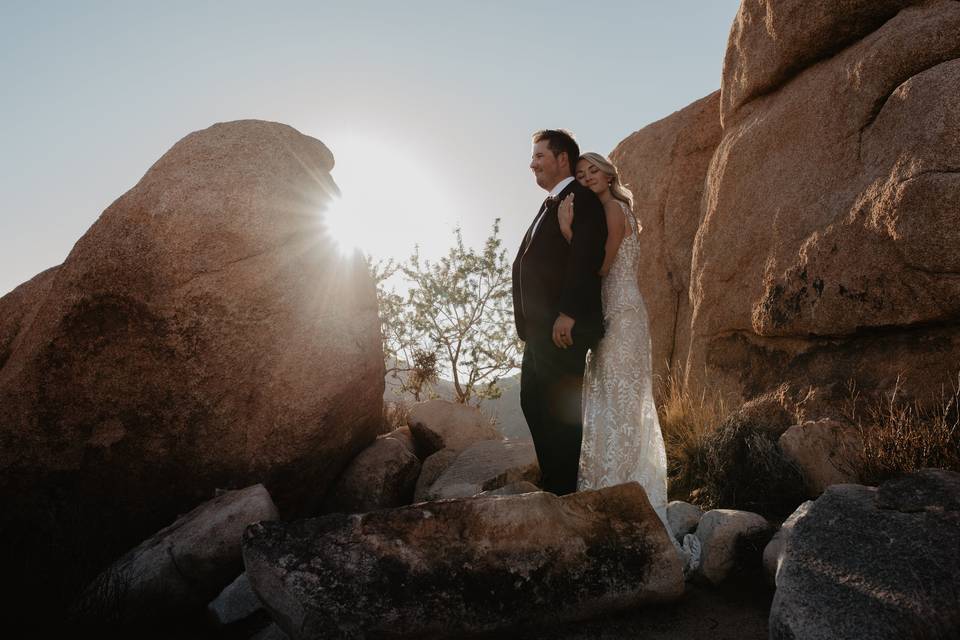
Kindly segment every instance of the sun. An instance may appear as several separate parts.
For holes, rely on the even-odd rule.
[[[407,256],[414,247],[449,241],[450,230],[457,222],[458,211],[446,185],[442,163],[425,159],[413,143],[399,141],[382,136],[350,133],[328,138],[325,142],[336,158],[332,175],[341,190],[341,196],[333,201],[324,214],[324,223],[333,240],[343,253],[358,250],[375,258]]]

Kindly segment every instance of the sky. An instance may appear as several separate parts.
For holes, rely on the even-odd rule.
[[[725,45],[740,0],[546,2],[533,0],[371,2],[366,0],[294,2],[117,1],[113,2],[0,1],[0,296],[63,259],[109,204],[133,186],[156,160],[186,134],[219,122],[251,118],[283,122],[326,143],[337,159],[333,174],[343,193],[337,227],[345,242],[379,258],[404,259],[417,244],[426,258],[440,256],[452,243],[454,227],[461,227],[466,243],[479,246],[499,217],[504,245],[511,257],[544,196],[529,171],[530,135],[536,129],[562,127],[574,131],[582,149],[608,154],[626,136],[719,88]]]

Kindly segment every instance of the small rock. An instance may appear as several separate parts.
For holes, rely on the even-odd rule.
[[[337,480],[325,500],[323,511],[327,513],[338,511],[349,513],[364,512],[382,508],[391,508],[409,504],[413,500],[414,488],[422,465],[416,456],[400,438],[383,437],[377,439],[353,459]]]
[[[686,502],[677,500],[669,502],[667,506],[667,519],[672,533],[678,541],[682,541],[685,535],[693,533],[696,529],[703,512],[699,507]]]
[[[259,611],[263,611],[261,602],[254,592],[245,573],[242,573],[215,598],[207,607],[209,617],[215,626],[221,627],[240,622],[254,615]]]
[[[700,520],[695,534],[701,543],[701,556],[698,574],[713,584],[719,584],[724,580],[737,568],[745,569],[760,565],[763,550],[770,538],[771,528],[767,520],[758,514],[745,511],[722,509],[715,509],[705,513]]]
[[[379,436],[379,438],[384,439],[388,438],[396,440],[402,443],[412,454],[416,455],[418,454],[415,440],[409,426],[401,426],[386,434]]]
[[[462,450],[477,442],[488,440],[499,440],[500,436],[489,420],[477,408],[458,403],[441,400],[432,400],[414,405],[409,412],[408,422],[422,458],[445,448]]]
[[[785,547],[793,533],[793,529],[799,520],[807,515],[814,501],[806,501],[797,508],[784,522],[764,549],[763,558],[764,573],[768,583],[773,587],[776,583],[776,575],[782,560],[782,554]]]
[[[414,502],[420,502],[429,499],[427,496],[431,486],[457,457],[460,451],[449,449],[443,449],[432,454],[425,459],[421,467],[420,473],[416,483],[414,494]]]
[[[811,421],[789,427],[779,438],[779,444],[786,457],[799,467],[810,497],[815,497],[821,494],[829,485],[855,482],[857,478],[853,463],[860,440],[853,426],[834,420],[823,419],[815,422]]]

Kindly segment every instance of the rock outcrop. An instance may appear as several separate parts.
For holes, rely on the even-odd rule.
[[[956,608],[960,579],[960,473],[930,469],[881,485],[879,489],[857,485],[833,485],[795,522],[792,533],[780,554],[781,562],[776,577],[777,588],[770,614],[770,639],[811,640],[842,638],[898,639],[903,638],[960,638],[960,609]]]
[[[735,400],[752,397],[783,382],[813,389],[819,396],[841,400],[850,381],[868,392],[891,390],[902,373],[901,394],[923,401],[953,379],[960,356],[960,259],[955,248],[960,240],[960,8],[959,2],[759,0],[743,3],[731,34],[723,78],[723,136],[709,168],[701,223],[694,244],[690,293],[692,313],[687,374],[694,390],[709,384]]]
[[[952,0],[850,0],[753,0],[742,3],[729,37],[720,91],[624,139],[611,154],[636,196],[635,211],[644,228],[640,284],[649,311],[655,374],[673,371],[682,377],[690,394],[718,393],[734,406],[788,382],[798,396],[812,388],[806,419],[831,418],[848,394],[851,381],[861,393],[882,394],[900,383],[899,397],[927,403],[955,378],[960,354],[960,259],[955,249],[960,239],[960,4]]]
[[[351,516],[339,514],[287,523],[263,523],[249,527],[244,537],[244,557],[250,582],[280,627],[292,638],[390,637],[395,638],[451,637],[523,626],[530,628],[681,597],[684,587],[679,558],[667,532],[639,484],[633,483],[574,494],[559,498],[543,491],[519,495],[445,500]]]
[[[63,264],[42,274],[0,299],[0,493],[4,506],[0,526],[4,565],[25,595],[43,589],[47,610],[75,594],[71,591],[135,543],[223,488],[237,488],[263,481],[286,517],[310,511],[345,464],[374,439],[379,427],[384,374],[375,289],[360,259],[340,257],[325,234],[322,214],[337,189],[329,175],[334,157],[322,143],[282,124],[250,120],[218,124],[184,137],[153,165],[136,186],[115,201],[77,243]]]
[[[710,161],[721,138],[719,110],[721,94],[717,91],[679,111],[632,134],[616,146],[610,157],[620,170],[622,179],[635,195],[634,212],[643,229],[638,238],[640,245],[639,284],[648,311],[652,348],[652,363],[655,376],[681,375],[688,356],[691,309],[689,300],[690,272],[694,238],[702,218],[701,202]]]

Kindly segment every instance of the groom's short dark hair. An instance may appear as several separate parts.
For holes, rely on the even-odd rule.
[[[548,147],[556,157],[562,152],[566,152],[569,163],[569,169],[571,174],[575,171],[575,167],[580,155],[580,149],[572,133],[563,129],[543,129],[535,132],[532,137],[534,143],[540,142],[544,140],[548,141]]]

